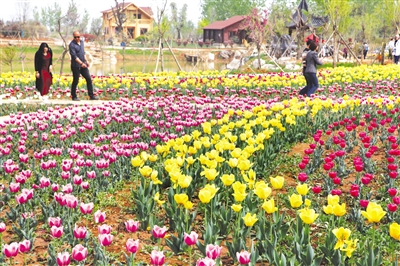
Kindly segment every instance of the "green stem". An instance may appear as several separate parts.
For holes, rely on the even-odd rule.
[[[192,249],[193,248],[189,247],[189,264],[190,266],[192,265],[191,261],[192,263]]]

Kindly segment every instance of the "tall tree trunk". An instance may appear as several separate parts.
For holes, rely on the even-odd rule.
[[[335,68],[337,66],[338,52],[338,37],[336,31],[333,36],[333,43],[334,41],[333,48],[333,67]],[[329,45],[328,48],[329,50]]]

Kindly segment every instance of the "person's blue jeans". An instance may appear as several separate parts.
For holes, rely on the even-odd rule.
[[[397,64],[398,64],[400,56],[396,56],[395,54],[394,59],[394,63]]]
[[[299,94],[304,96],[307,95],[308,89],[309,91],[310,83],[310,82],[307,76],[306,75],[306,74],[303,70],[303,74],[305,78],[306,82],[306,86],[300,90]]]
[[[316,73],[305,73],[306,78],[309,82],[308,89],[306,93],[308,97],[315,93],[319,86],[318,79]]]
[[[92,97],[94,96],[93,91],[93,86],[92,81],[89,70],[88,68],[74,67],[71,66],[71,68],[73,75],[73,81],[71,85],[71,94],[72,98],[76,98],[77,96],[76,91],[79,80],[80,75],[82,75],[85,79],[87,84],[88,94],[91,98]]]

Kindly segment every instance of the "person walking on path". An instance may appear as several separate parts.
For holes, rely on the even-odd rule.
[[[52,61],[53,55],[51,50],[47,43],[41,43],[38,50],[35,54],[34,61],[36,81],[36,89],[40,92],[41,96],[47,95],[49,93],[50,87],[52,84]]]
[[[393,60],[393,53],[394,45],[394,41],[393,37],[391,37],[389,42],[388,45],[388,59]]]
[[[363,48],[363,57],[365,60],[369,49],[369,48],[368,44],[365,42],[364,41]]]
[[[309,97],[313,94],[315,93],[319,86],[317,75],[317,65],[322,65],[323,63],[318,57],[318,46],[315,42],[311,42],[309,46],[310,50],[307,54],[306,59],[306,64],[305,75],[309,82],[310,83],[307,91],[306,94]]]
[[[310,83],[305,74],[306,66],[306,57],[309,51],[310,51],[309,46],[312,41],[311,39],[308,39],[306,43],[306,48],[303,50],[302,55],[302,59],[303,71],[302,71],[306,81],[306,86],[300,90],[299,94],[305,96],[306,96]]]
[[[80,35],[79,31],[73,31],[73,37],[74,39],[70,42],[69,46],[69,50],[71,57],[71,68],[73,75],[73,81],[71,87],[71,95],[73,101],[79,101],[79,98],[77,96],[76,91],[79,80],[81,74],[86,81],[88,93],[90,100],[99,100],[95,95],[94,97],[92,80],[90,75],[89,70],[90,65],[86,58],[84,47],[84,42],[80,39]]]
[[[400,57],[400,46],[399,35],[396,35],[395,37],[393,53],[394,57],[394,63],[397,64],[398,64]]]

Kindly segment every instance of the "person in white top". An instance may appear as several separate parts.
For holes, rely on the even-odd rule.
[[[389,42],[388,45],[388,49],[389,53],[388,55],[388,59],[392,60],[393,58],[393,54],[392,54],[394,47],[394,41],[393,37],[391,37]]]
[[[393,53],[394,57],[394,63],[397,64],[398,64],[400,56],[400,46],[399,35],[396,35],[395,37]]]

